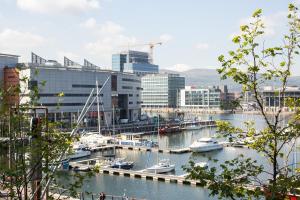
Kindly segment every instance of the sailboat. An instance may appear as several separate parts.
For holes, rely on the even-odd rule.
[[[85,134],[80,138],[80,142],[87,145],[89,149],[93,150],[97,148],[98,147],[106,145],[112,138],[110,137],[103,136],[101,133],[101,129],[100,112],[100,108],[99,103],[100,105],[99,98],[99,93],[98,80],[96,80],[96,90],[97,110],[98,128],[98,132],[89,132]]]
[[[160,160],[157,164],[152,166],[148,168],[147,167],[145,171],[151,173],[165,173],[170,172],[175,170],[175,164],[171,164],[169,159],[164,159]],[[158,146],[159,144],[159,114],[158,117],[158,131],[157,135],[158,139]],[[160,153],[157,153],[157,161],[158,159],[158,154]]]

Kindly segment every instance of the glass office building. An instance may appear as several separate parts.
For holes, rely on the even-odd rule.
[[[112,70],[114,71],[123,72],[124,70],[124,64],[126,63],[127,55],[125,54],[113,54],[112,57]]]
[[[221,104],[221,90],[218,88],[212,87],[214,88],[197,88],[189,86],[188,86],[184,89],[180,90],[180,98],[179,103],[180,107],[204,108],[206,107],[219,108]]]
[[[113,54],[112,57],[112,70],[116,71],[133,73],[137,74],[158,73],[159,68],[158,65],[151,64],[149,61],[150,59],[149,54],[145,52],[135,51],[128,50],[130,51],[123,52],[119,54]]]
[[[178,92],[185,87],[185,78],[181,77],[177,74],[147,74],[141,78],[143,91],[142,92],[142,106],[145,107],[168,107],[173,108],[177,106],[177,102]]]

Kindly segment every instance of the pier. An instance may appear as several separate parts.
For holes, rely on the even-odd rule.
[[[165,174],[161,174],[149,173],[142,170],[140,171],[128,170],[112,168],[103,168],[99,170],[99,173],[112,175],[128,177],[142,179],[156,181],[160,181],[168,183],[172,183],[189,185],[194,186],[200,186],[200,182],[195,180],[191,180],[187,179],[183,176],[173,175]]]

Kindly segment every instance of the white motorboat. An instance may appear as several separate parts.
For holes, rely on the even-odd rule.
[[[73,148],[74,152],[73,152],[69,155],[68,156],[69,159],[74,159],[90,156],[91,154],[91,152],[85,148],[77,147],[78,148]]]
[[[165,159],[161,160],[158,164],[146,169],[145,171],[151,173],[165,173],[170,172],[175,170],[175,166],[174,164],[170,164],[170,160],[168,159]]]
[[[94,148],[102,146],[107,145],[112,138],[111,137],[107,137],[97,133],[94,133],[90,132],[92,133],[87,133],[80,138],[80,142],[84,144],[86,144],[89,149],[94,149]]]
[[[195,167],[207,168],[208,167],[208,163],[206,162],[197,162],[199,163],[195,163]]]
[[[187,126],[183,129],[188,130],[198,130],[202,128],[202,127],[195,124],[194,124]]]
[[[191,145],[190,146],[191,151],[194,152],[206,152],[221,149],[223,148],[223,145],[219,143],[215,139],[211,138],[200,138]]]

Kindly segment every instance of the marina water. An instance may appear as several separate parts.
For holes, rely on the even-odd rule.
[[[180,200],[187,199],[191,200],[196,199],[217,199],[217,197],[210,197],[207,189],[192,186],[141,179],[137,179],[121,176],[114,176],[106,174],[97,174],[97,175],[86,180],[83,186],[82,191],[97,193],[104,192],[108,194],[121,195],[125,194],[130,197],[143,198],[151,200]],[[224,149],[207,153],[189,153],[179,154],[159,153],[159,159],[168,158],[172,161],[171,162],[176,164],[176,168],[173,174],[180,175],[186,174],[185,173],[182,168],[183,165],[188,164],[189,160],[193,160],[195,162],[208,162],[209,166],[215,165],[209,161],[208,157],[222,161],[229,160],[234,158],[241,154],[243,154],[258,160],[258,163],[264,164],[257,153],[247,148],[225,147]],[[202,137],[207,137],[215,135],[216,129],[214,128],[205,128],[205,129],[190,131],[186,131],[181,133],[171,134],[164,136],[160,136],[159,145],[161,149],[168,148],[180,148],[187,147],[195,140]],[[142,170],[157,163],[157,152],[132,151],[132,150],[119,149],[116,153],[118,157],[126,157],[126,159],[135,163],[133,170]],[[215,120],[226,120],[231,122],[235,125],[241,127],[244,121],[255,120],[257,129],[260,129],[264,127],[264,122],[262,117],[257,115],[233,114],[219,114],[214,116],[202,115],[198,116],[199,119],[207,119],[210,117]],[[145,138],[157,140],[156,135],[148,136]],[[96,156],[101,153],[96,153],[92,156]]]

